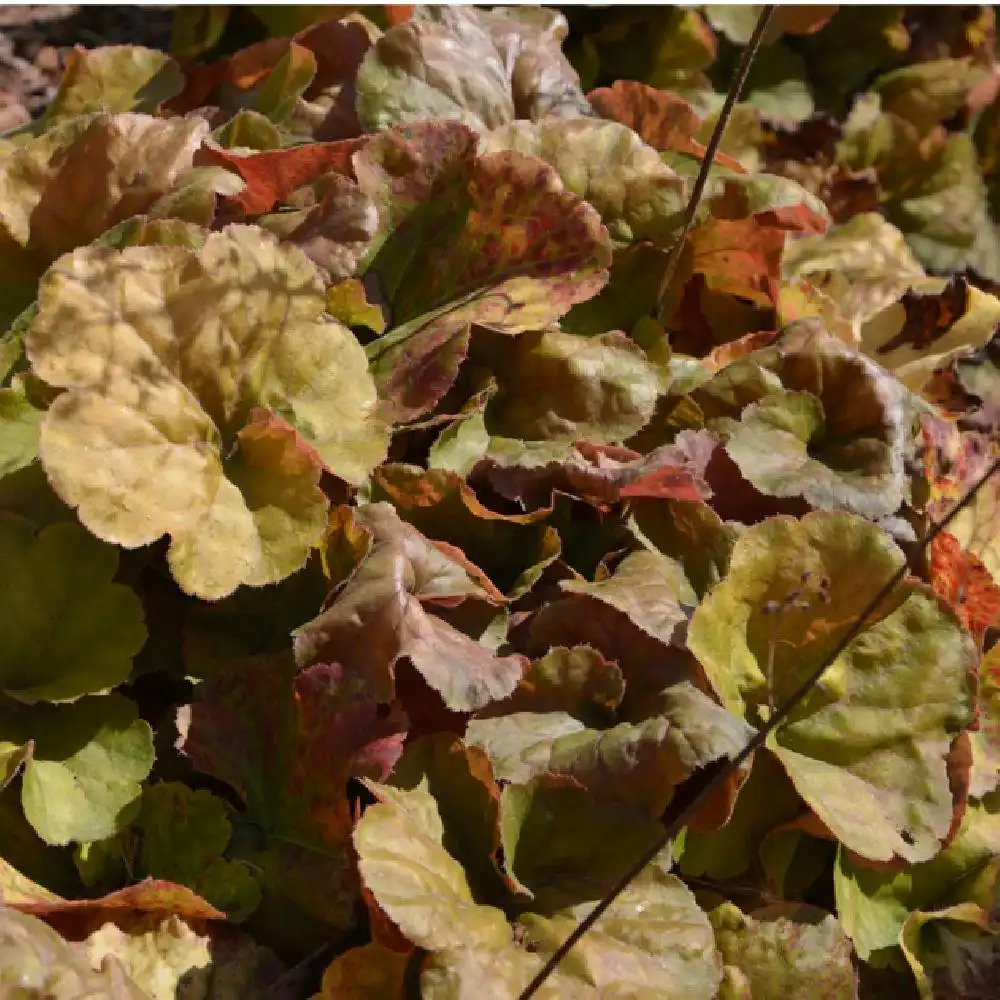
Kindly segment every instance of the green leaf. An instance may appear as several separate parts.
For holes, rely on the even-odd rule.
[[[160,104],[182,91],[185,79],[174,59],[162,52],[136,45],[121,45],[87,49],[76,47],[68,53],[66,64],[58,91],[44,113],[31,129],[37,133],[49,129],[54,125],[91,112],[112,113],[135,112],[155,114]]]
[[[72,704],[55,705],[41,704],[23,710],[0,709],[3,731],[21,742],[34,741],[32,753],[25,765],[22,788],[22,801],[27,819],[46,843],[56,845],[97,840],[112,836],[132,819],[138,808],[141,781],[150,773],[154,759],[152,730],[148,723],[137,718],[137,706],[118,694],[84,698]]]
[[[587,900],[597,900],[618,881],[636,860],[659,840],[663,828],[641,808],[597,801],[571,778],[543,775],[525,784],[508,784],[501,792],[501,832],[505,870],[531,898],[531,910],[548,914]]]
[[[969,56],[962,58],[952,58],[924,61],[894,70],[879,77],[872,86],[872,91],[880,96],[883,110],[897,115],[913,123],[922,134],[963,109],[969,92],[986,78],[988,71],[985,66],[978,65]]]
[[[788,391],[770,394],[743,409],[738,425],[720,422],[727,435],[726,451],[749,482],[764,494],[781,497],[802,496],[812,507],[847,510],[873,519],[895,513],[904,497],[903,453],[909,432],[905,392],[877,366],[820,330],[812,331],[807,320],[787,328],[777,346],[759,353],[760,361],[778,373]],[[711,383],[702,390],[711,391]]]
[[[443,848],[444,829],[437,805],[424,779],[414,789],[402,790],[368,781],[367,785],[380,802],[365,811],[353,834],[361,877],[381,909],[413,944],[431,951],[465,947],[499,948],[510,940],[510,928],[501,910],[475,902],[461,865]]]
[[[901,582],[811,691],[768,741],[805,801],[845,846],[864,857],[886,861],[896,856],[915,862],[933,857],[952,824],[953,806],[947,761],[952,740],[972,719],[973,698],[969,679],[976,661],[972,643],[951,612],[922,583]],[[815,512],[799,520],[777,516],[747,529],[736,542],[728,575],[695,610],[687,642],[726,706],[751,720],[764,719],[810,674],[905,557],[885,532],[849,515]]]
[[[442,821],[442,844],[446,851],[462,865],[474,897],[479,900],[498,899],[506,895],[506,888],[501,878],[498,851],[500,846],[499,803],[500,794],[489,759],[483,751],[448,733],[437,733],[409,740],[404,753],[393,770],[391,781],[393,787],[409,790],[422,787],[434,798]]]
[[[613,241],[625,245],[645,239],[660,247],[669,248],[678,237],[687,199],[686,184],[660,157],[652,147],[647,145],[629,128],[616,122],[582,118],[548,118],[538,122],[517,121],[484,135],[482,147],[486,153],[511,149],[541,158],[555,169],[567,190],[584,199],[596,208]]]
[[[179,782],[161,782],[145,790],[139,814],[132,827],[138,835],[137,873],[186,885],[214,906],[225,911],[232,921],[239,922],[247,918],[260,902],[260,890],[244,863],[224,860],[223,855],[230,841],[232,828],[224,802],[207,790],[194,791]]]
[[[764,494],[781,497],[802,496],[813,508],[849,510],[872,517],[884,516],[895,511],[903,500],[898,465],[894,469],[888,449],[853,437],[846,446],[835,432],[829,435],[834,442],[827,456],[823,445],[828,433],[822,403],[809,392],[784,391],[772,394],[746,408],[726,443],[726,450],[746,479]],[[859,381],[854,384],[864,391],[874,383]]]
[[[131,980],[117,961],[113,958],[96,972],[82,954],[45,923],[36,917],[7,907],[0,907],[0,990],[13,996],[44,997],[54,1000],[78,1000],[82,997],[95,996],[105,997],[109,1000],[148,1000],[148,995]]]
[[[621,671],[616,664],[608,661],[597,651],[588,646],[582,645],[571,648],[558,646],[528,665],[517,688],[507,699],[497,702],[478,713],[478,718],[493,718],[518,712],[539,713],[562,711],[595,728],[611,719],[624,694],[624,684]]]
[[[786,773],[774,757],[766,753],[756,753],[753,759],[749,775],[740,788],[732,813],[720,828],[712,830],[698,830],[687,828],[679,861],[680,872],[689,876],[702,876],[721,881],[735,878],[750,869],[758,859],[762,842],[767,834],[780,824],[794,820],[801,813],[801,801]]]
[[[895,948],[909,914],[916,911],[934,911],[954,905],[971,903],[989,909],[1000,881],[1000,798],[995,792],[981,803],[969,806],[954,840],[936,856],[903,872],[884,871],[860,866],[841,849],[834,872],[834,884],[838,916],[861,958],[866,961],[884,949]]]
[[[673,713],[633,723],[624,722],[603,731],[588,728],[565,712],[517,712],[499,717],[470,720],[465,740],[486,749],[499,779],[523,783],[542,774],[569,775],[598,802],[644,807],[652,818],[661,815],[673,796],[674,789],[697,769],[723,756],[734,757],[753,734],[751,729],[689,685],[680,685],[663,694],[672,703]]]
[[[0,478],[27,466],[38,459],[39,450],[39,430],[44,413],[27,399],[23,380],[16,378],[10,388],[0,388]]]
[[[68,389],[49,408],[42,426],[42,461],[56,490],[98,537],[133,548],[171,534],[170,566],[182,588],[203,598],[221,598],[243,583],[258,586],[279,580],[300,568],[325,528],[326,500],[317,485],[323,467],[352,482],[360,481],[385,452],[385,432],[374,416],[375,397],[362,350],[346,327],[322,319],[324,302],[319,278],[311,264],[299,253],[252,227],[232,227],[209,236],[200,254],[178,247],[134,247],[118,252],[88,247],[60,260],[42,281],[39,313],[25,340],[34,371],[51,384]],[[60,335],[65,323],[73,323],[79,337],[68,346]]]
[[[913,125],[894,114],[880,114],[871,123],[862,121],[856,129],[849,127],[837,155],[850,169],[861,170],[872,167],[877,171],[882,191],[882,206],[887,218],[904,232],[916,257],[924,266],[937,271],[960,271],[969,266],[985,277],[1000,279],[1000,236],[987,210],[987,194],[972,138],[966,133],[953,133],[944,138],[939,135],[925,139]]]
[[[405,655],[452,711],[473,711],[510,694],[521,677],[522,661],[519,656],[497,656],[432,612],[436,601],[451,606],[470,600],[495,606],[504,600],[479,571],[456,552],[442,551],[409,525],[402,522],[388,503],[365,506],[358,521],[372,531],[374,541],[370,553],[327,609],[294,632],[296,661],[303,665],[327,658],[335,660],[365,679],[380,699],[388,702],[393,696],[395,663]]]
[[[774,997],[785,997],[789,1000],[853,1000],[858,994],[857,975],[853,966],[851,945],[834,916],[816,907],[791,904],[777,904],[746,915],[731,903],[725,903],[711,912],[710,917],[724,965],[723,979],[718,1000],[763,1000]]]
[[[697,604],[697,599],[678,565],[671,559],[650,551],[640,551],[628,555],[607,579],[592,583],[574,580],[565,581],[560,585],[564,591],[588,596],[607,604],[624,614],[647,634],[667,645],[678,643],[689,613],[687,609]]]
[[[485,427],[490,436],[524,440],[611,442],[625,439],[640,430],[652,416],[660,387],[660,373],[636,344],[618,331],[587,338],[552,329],[525,333],[513,340],[502,335],[478,336],[472,343],[471,362],[488,368],[497,379],[498,391],[485,408]]]
[[[53,524],[35,535],[29,522],[14,515],[0,512],[0,559],[9,580],[15,583],[0,601],[0,630],[5,638],[0,656],[0,686],[6,694],[23,702],[72,699],[84,694],[100,692],[126,680],[132,668],[132,660],[147,639],[142,607],[136,595],[123,584],[112,582],[118,568],[118,553],[73,523]]]
[[[560,972],[596,987],[598,995],[640,999],[663,995],[680,1000],[711,1000],[718,995],[722,965],[707,915],[699,908],[690,889],[677,877],[667,873],[656,861],[614,901],[593,929],[582,939],[560,967]],[[568,912],[547,918],[528,913],[522,919],[529,942],[544,955],[553,952],[591,907],[582,903]]]

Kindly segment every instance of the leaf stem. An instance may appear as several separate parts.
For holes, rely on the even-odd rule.
[[[740,97],[753,61],[760,47],[764,33],[777,5],[769,4],[762,7],[752,34],[742,54],[738,69],[727,94],[701,164],[686,210],[681,232],[677,240],[671,249],[658,292],[658,320],[665,324],[666,299],[689,231],[692,225],[705,189],[710,171],[734,107]]]

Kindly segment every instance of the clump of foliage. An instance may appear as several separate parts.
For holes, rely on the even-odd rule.
[[[30,996],[412,998],[515,998],[576,924],[653,843],[710,770],[734,756],[833,648],[886,580],[909,559],[910,571],[811,692],[618,900],[537,994],[549,998],[973,997],[1000,990],[1000,483],[993,481],[925,553],[921,541],[1000,451],[1000,231],[996,223],[1000,76],[992,8],[779,8],[736,108],[692,229],[678,246],[691,187],[756,8],[593,8],[430,8],[298,12],[290,31],[206,60],[226,29],[226,7],[179,22],[174,56],[133,46],[74,51],[57,97],[39,120],[0,138],[0,567],[0,981]]]

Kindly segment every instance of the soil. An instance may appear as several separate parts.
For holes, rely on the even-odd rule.
[[[165,5],[138,6],[0,5],[0,132],[25,123],[44,109],[55,93],[64,67],[66,54],[75,45],[92,48],[108,45],[135,44],[164,49],[169,46],[173,8]]]

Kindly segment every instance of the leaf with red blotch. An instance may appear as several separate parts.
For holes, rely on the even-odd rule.
[[[53,897],[48,893],[35,899],[27,895],[3,895],[2,904],[13,909],[43,917],[48,921],[64,927],[79,921],[89,922],[95,918],[114,919],[114,915],[123,911],[174,915],[184,919],[225,920],[227,915],[215,908],[186,886],[163,880],[147,878],[141,882],[93,899],[67,900]]]
[[[534,461],[525,453],[490,453],[477,470],[501,496],[523,503],[531,509],[551,505],[554,491],[574,496],[603,509],[626,498],[655,497],[682,500],[702,500],[712,494],[702,476],[707,460],[699,462],[697,455],[703,451],[707,455],[715,445],[714,438],[707,450],[702,447],[708,435],[683,431],[674,444],[661,446],[644,455],[625,448],[579,441],[547,460]]]
[[[293,191],[313,181],[323,174],[332,172],[347,175],[351,173],[351,156],[364,144],[362,139],[348,139],[337,142],[316,143],[243,155],[204,144],[195,157],[196,166],[220,166],[239,175],[245,181],[245,188],[237,195],[221,199],[221,204],[239,217],[255,216],[267,212],[288,198]]]
[[[988,570],[974,553],[963,549],[959,541],[948,532],[941,532],[933,541],[931,547],[931,582],[935,591],[952,606],[964,626],[971,631],[978,644],[982,644],[986,629],[1000,622],[1000,588],[994,582]]]
[[[285,942],[312,942],[345,930],[353,923],[360,896],[350,843],[353,818],[346,785],[353,776],[386,778],[402,749],[405,722],[398,711],[383,712],[362,681],[337,664],[321,663],[295,674],[290,657],[259,657],[233,662],[199,686],[197,701],[178,712],[179,748],[197,769],[229,785],[244,803],[244,813],[237,823],[230,855],[249,864],[264,891],[261,908],[254,917]]]
[[[587,98],[597,113],[606,119],[617,121],[631,128],[648,144],[659,150],[672,150],[704,159],[706,147],[694,138],[701,126],[701,120],[690,104],[676,95],[633,80],[618,80],[610,87],[597,88],[588,94]],[[720,151],[716,153],[713,163],[744,175],[747,171],[737,160]]]
[[[353,159],[360,189],[376,203],[382,222],[377,251],[367,273],[376,276],[391,309],[394,328],[367,347],[387,410],[397,421],[413,419],[429,411],[452,384],[470,324],[479,323],[511,335],[544,328],[560,319],[573,304],[591,298],[607,281],[611,252],[608,233],[593,206],[565,189],[557,173],[540,158],[510,150],[476,156],[476,135],[459,123],[440,121],[416,123],[376,135]],[[414,246],[435,245],[434,255],[413,254]]]

